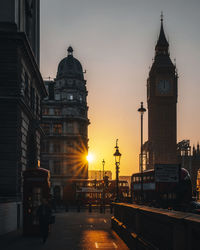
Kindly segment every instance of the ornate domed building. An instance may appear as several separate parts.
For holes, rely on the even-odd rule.
[[[68,179],[86,179],[88,176],[88,165],[86,160],[86,156],[88,151],[88,129],[89,121],[87,113],[88,109],[87,104],[87,97],[86,80],[84,80],[84,74],[81,63],[73,56],[73,51],[72,47],[68,47],[68,56],[61,60],[58,66],[57,75],[54,81],[44,81],[50,95],[43,102],[43,128],[45,135],[43,139],[42,148],[41,165],[51,171],[52,192],[54,196],[58,200],[63,198],[63,191]]]
[[[71,46],[68,49],[68,56],[61,60],[61,61],[58,66],[57,79],[58,80],[64,78],[73,78],[81,80],[84,80],[82,66],[80,62],[75,58],[73,56],[73,50]]]

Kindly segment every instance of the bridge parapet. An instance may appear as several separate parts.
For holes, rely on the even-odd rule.
[[[112,227],[127,244],[130,249],[139,250],[143,249],[162,250],[196,250],[200,249],[200,215],[170,210],[156,208],[133,204],[118,203],[114,203],[114,215],[112,218]]]

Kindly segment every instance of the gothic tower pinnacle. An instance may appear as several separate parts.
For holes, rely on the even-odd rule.
[[[148,141],[149,142],[145,143],[148,161],[147,169],[154,168],[155,164],[177,164],[177,154],[176,150],[177,138],[177,78],[176,67],[172,62],[169,53],[169,44],[166,38],[163,26],[163,14],[161,14],[161,22],[160,31],[157,42],[155,48],[155,55],[153,63],[149,73],[149,76],[147,82],[147,93],[148,115]]]
[[[159,37],[156,45],[155,48],[156,55],[163,54],[168,54],[169,52],[168,53],[169,44],[167,40],[164,32],[163,23],[163,13],[161,13],[161,24]]]

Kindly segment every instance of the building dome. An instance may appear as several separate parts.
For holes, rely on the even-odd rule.
[[[61,60],[58,66],[57,77],[56,77],[57,79],[64,78],[73,78],[82,80],[84,79],[83,74],[82,66],[80,62],[75,58],[73,56],[73,48],[70,46],[67,51],[68,51],[68,56]]]

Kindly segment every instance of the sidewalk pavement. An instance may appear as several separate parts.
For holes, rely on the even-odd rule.
[[[111,230],[111,216],[109,213],[103,214],[97,213],[99,212],[89,213],[88,211],[84,211],[79,213],[75,212],[64,212],[56,214],[56,223],[52,227],[47,242],[43,245],[41,238],[37,237],[23,237],[21,232],[17,232],[8,234],[0,237],[0,246],[1,250],[41,250],[85,250],[102,249],[110,250],[112,249],[127,250],[129,249],[125,244],[113,230]]]

